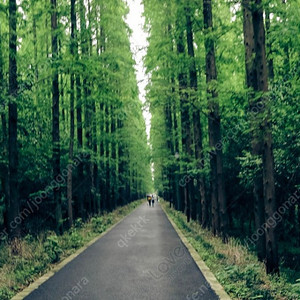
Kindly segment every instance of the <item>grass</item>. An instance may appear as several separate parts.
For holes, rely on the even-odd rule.
[[[215,275],[218,280],[232,299],[241,299],[245,300],[256,299],[271,300],[269,299],[284,300],[300,300],[300,279],[293,282],[289,282],[289,276],[286,270],[281,269],[281,277],[266,275],[264,264],[259,262],[255,254],[251,252],[236,239],[230,238],[228,243],[224,244],[220,238],[213,236],[211,232],[202,228],[199,224],[193,221],[187,224],[185,215],[169,207],[168,203],[162,201],[161,204],[169,216],[175,223],[208,266]]]
[[[74,227],[67,231],[61,236],[57,236],[53,231],[42,232],[38,237],[28,235],[17,241],[18,255],[13,255],[11,246],[5,242],[0,245],[0,300],[10,299],[15,295],[44,274],[57,264],[106,230],[127,215],[140,204],[146,200],[139,200],[122,207],[118,208],[113,212],[99,216],[93,217],[87,222],[83,223],[81,219],[76,220]]]

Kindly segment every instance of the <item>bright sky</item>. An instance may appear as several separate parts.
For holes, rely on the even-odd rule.
[[[127,23],[133,32],[130,40],[131,42],[131,49],[134,55],[134,58],[136,62],[136,74],[138,82],[139,89],[140,95],[140,100],[145,104],[145,88],[147,84],[147,78],[144,67],[143,62],[143,58],[146,54],[147,40],[147,34],[143,30],[144,23],[143,10],[143,5],[141,4],[141,0],[125,0],[130,8],[130,11],[127,17]],[[146,123],[146,127],[148,140],[150,136],[151,116],[148,107],[143,113]]]

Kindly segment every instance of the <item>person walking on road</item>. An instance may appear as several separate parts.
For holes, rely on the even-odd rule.
[[[154,201],[155,203],[154,195],[152,195],[152,200],[151,198],[152,203],[152,207],[154,207]]]

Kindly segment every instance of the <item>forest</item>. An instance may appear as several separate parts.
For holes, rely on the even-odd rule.
[[[147,98],[152,116],[151,131],[152,158],[154,165],[155,188],[177,210],[185,212],[187,220],[196,220],[226,242],[229,236],[237,236],[251,249],[256,249],[259,259],[266,262],[267,273],[279,273],[279,265],[284,261],[286,266],[299,269],[300,225],[300,175],[299,168],[300,140],[299,61],[300,1],[265,0],[221,1],[163,1],[145,0],[146,27],[149,31],[149,45],[145,63],[151,78],[147,92]]]
[[[11,239],[30,233],[35,234],[42,230],[51,229],[59,234],[71,227],[77,218],[85,219],[102,211],[111,211],[116,208],[142,196],[151,187],[150,164],[150,155],[142,112],[142,104],[139,100],[133,57],[130,49],[129,34],[130,30],[124,20],[128,9],[123,1],[79,1],[64,2],[32,1],[1,1],[0,21],[0,36],[1,158],[0,223],[2,240]]]
[[[231,236],[237,238],[265,264],[267,274],[288,274],[297,279],[300,275],[300,58],[300,0],[143,0],[145,22],[144,29],[148,35],[147,53],[144,60],[148,80],[145,105],[140,100],[135,64],[130,44],[131,29],[125,21],[130,8],[124,0],[49,0],[0,0],[0,240],[1,246],[8,244],[12,247],[12,253],[18,254],[18,239],[28,236],[36,236],[49,230],[59,236],[74,226],[79,220],[84,222],[144,197],[147,193],[155,191],[176,210],[185,213],[187,223],[195,221],[226,244]],[[148,140],[143,112],[148,106],[151,111],[151,132]]]

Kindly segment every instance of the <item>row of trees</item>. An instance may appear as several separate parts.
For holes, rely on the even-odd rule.
[[[29,231],[34,232],[49,228],[61,233],[66,228],[72,225],[75,218],[87,219],[90,215],[113,209],[118,205],[123,205],[139,197],[150,189],[151,180],[150,157],[141,104],[138,98],[138,91],[129,39],[130,30],[124,21],[129,8],[121,0],[107,1],[95,1],[71,0],[71,3],[61,0],[42,1],[38,0],[22,1],[17,5],[16,0],[0,2],[0,91],[1,123],[0,136],[1,140],[0,167],[0,219],[1,239],[17,237]]]
[[[230,233],[244,237],[247,232],[251,242],[255,243],[259,259],[266,261],[267,273],[279,273],[279,258],[278,249],[279,241],[289,242],[296,247],[300,247],[299,172],[299,114],[300,110],[299,97],[299,42],[295,34],[299,29],[299,1],[271,1],[251,0],[233,1],[189,0],[165,1],[144,0],[149,40],[149,48],[145,62],[151,79],[148,89],[147,97],[152,115],[151,139],[155,176],[155,186],[176,209],[186,212],[187,220],[198,220],[204,228],[210,228],[215,235],[220,235],[225,242]],[[276,224],[271,226],[269,221],[274,219]],[[284,204],[287,210],[280,210]]]

